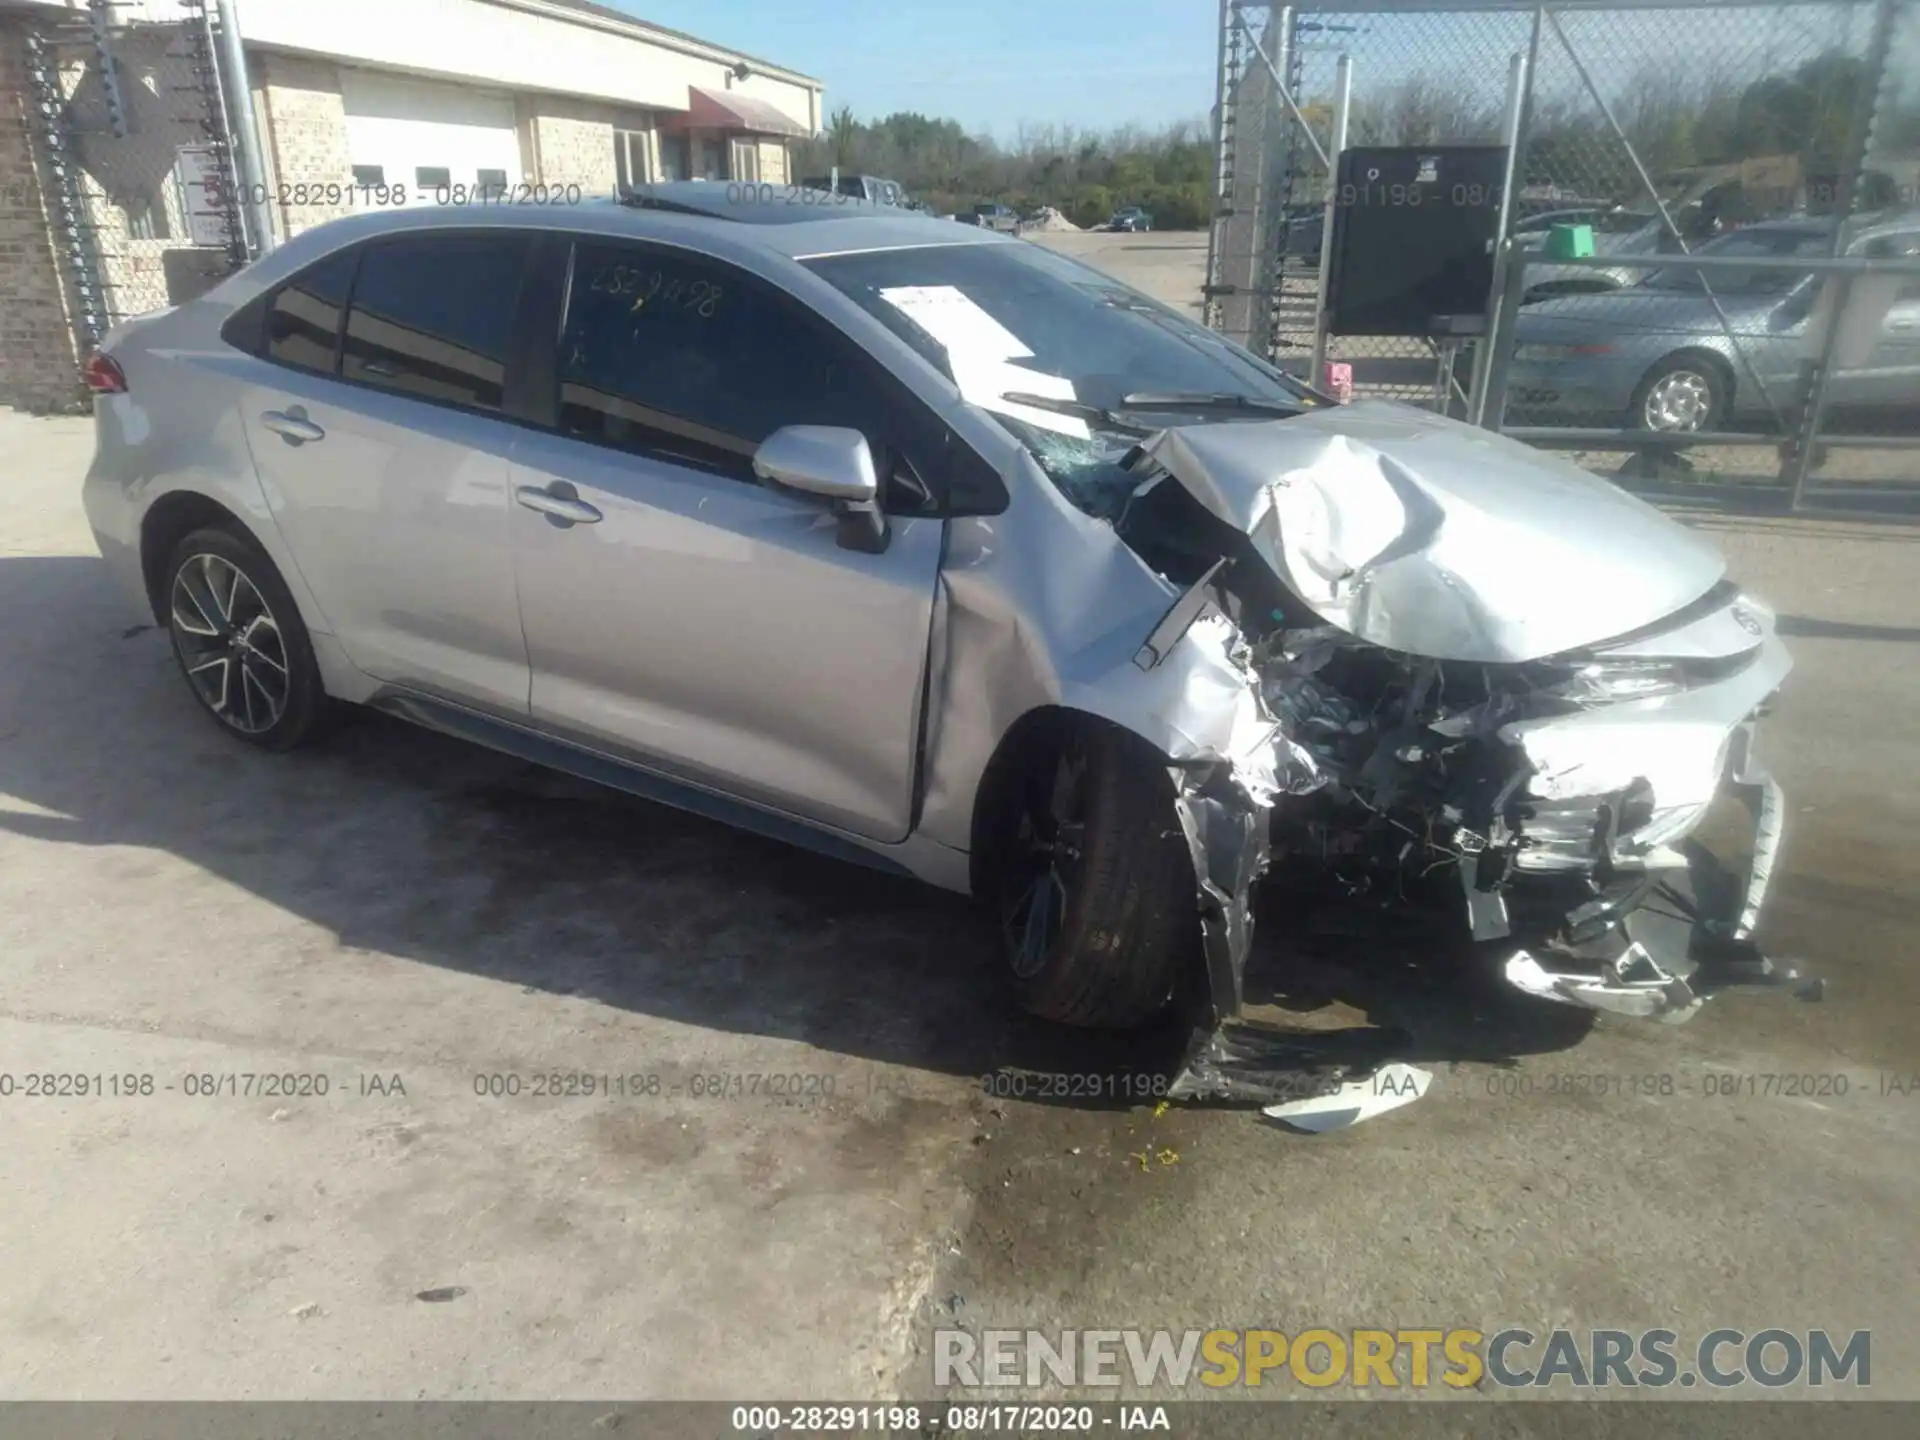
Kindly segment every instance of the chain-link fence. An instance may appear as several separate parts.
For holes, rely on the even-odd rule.
[[[1825,3],[1573,0],[1550,6],[1494,0],[1322,0],[1310,7],[1226,4],[1221,11],[1221,210],[1209,254],[1209,316],[1219,328],[1304,375],[1318,356],[1348,365],[1356,391],[1469,410],[1474,383],[1500,379],[1507,404],[1485,418],[1551,444],[1554,432],[1609,432],[1624,450],[1631,432],[1676,429],[1764,436],[1786,459],[1811,447],[1805,421],[1824,417],[1827,438],[1915,427],[1920,417],[1920,291],[1891,273],[1869,286],[1850,280],[1852,311],[1875,304],[1874,336],[1820,362],[1821,319],[1834,285],[1789,267],[1712,274],[1661,263],[1702,249],[1751,257],[1855,255],[1866,265],[1911,254],[1920,172],[1920,4],[1913,0],[1829,0]],[[1342,116],[1347,145],[1516,144],[1504,232],[1523,256],[1503,328],[1477,373],[1471,346],[1418,338],[1319,335],[1329,158]],[[1763,445],[1743,454],[1699,449],[1695,461],[1744,472],[1775,468]],[[1556,224],[1589,227],[1595,259],[1562,256]]]
[[[224,93],[216,60],[216,24],[204,0],[94,0],[85,8],[34,17],[24,35],[31,137],[41,193],[80,348],[91,348],[116,321],[191,298],[247,260]]]

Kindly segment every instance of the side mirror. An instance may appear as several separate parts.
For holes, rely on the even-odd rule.
[[[761,443],[753,457],[754,474],[775,485],[830,501],[839,519],[838,540],[842,546],[871,554],[885,550],[889,539],[886,517],[879,503],[879,485],[871,450],[863,433],[849,428],[792,424],[778,429]]]

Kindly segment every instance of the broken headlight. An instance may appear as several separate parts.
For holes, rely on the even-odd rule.
[[[1553,683],[1542,687],[1542,693],[1583,706],[1622,703],[1676,694],[1726,679],[1747,667],[1759,653],[1756,648],[1729,656],[1708,658],[1596,657],[1572,660],[1559,667],[1562,675]]]
[[[1688,688],[1688,678],[1682,665],[1672,660],[1648,659],[1590,660],[1571,667],[1566,678],[1550,692],[1584,704],[1618,703],[1677,693]]]

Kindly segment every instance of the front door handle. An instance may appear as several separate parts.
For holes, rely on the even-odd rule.
[[[267,411],[262,414],[261,421],[265,428],[278,434],[289,444],[294,446],[324,439],[326,433],[322,427],[308,419],[304,408],[294,404],[283,411]]]
[[[557,487],[518,486],[514,496],[521,506],[545,514],[555,521],[570,524],[589,524],[599,522],[603,517],[600,509],[570,494],[556,493]]]

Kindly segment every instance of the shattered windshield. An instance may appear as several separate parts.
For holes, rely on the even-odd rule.
[[[1310,407],[1300,388],[1279,372],[1167,306],[1085,266],[1031,244],[933,246],[816,258],[803,263],[865,308],[952,379],[969,401],[991,411],[1025,444],[1037,462],[1077,507],[1102,518],[1115,518],[1139,480],[1120,464],[1136,440],[1167,424],[1274,418]]]

